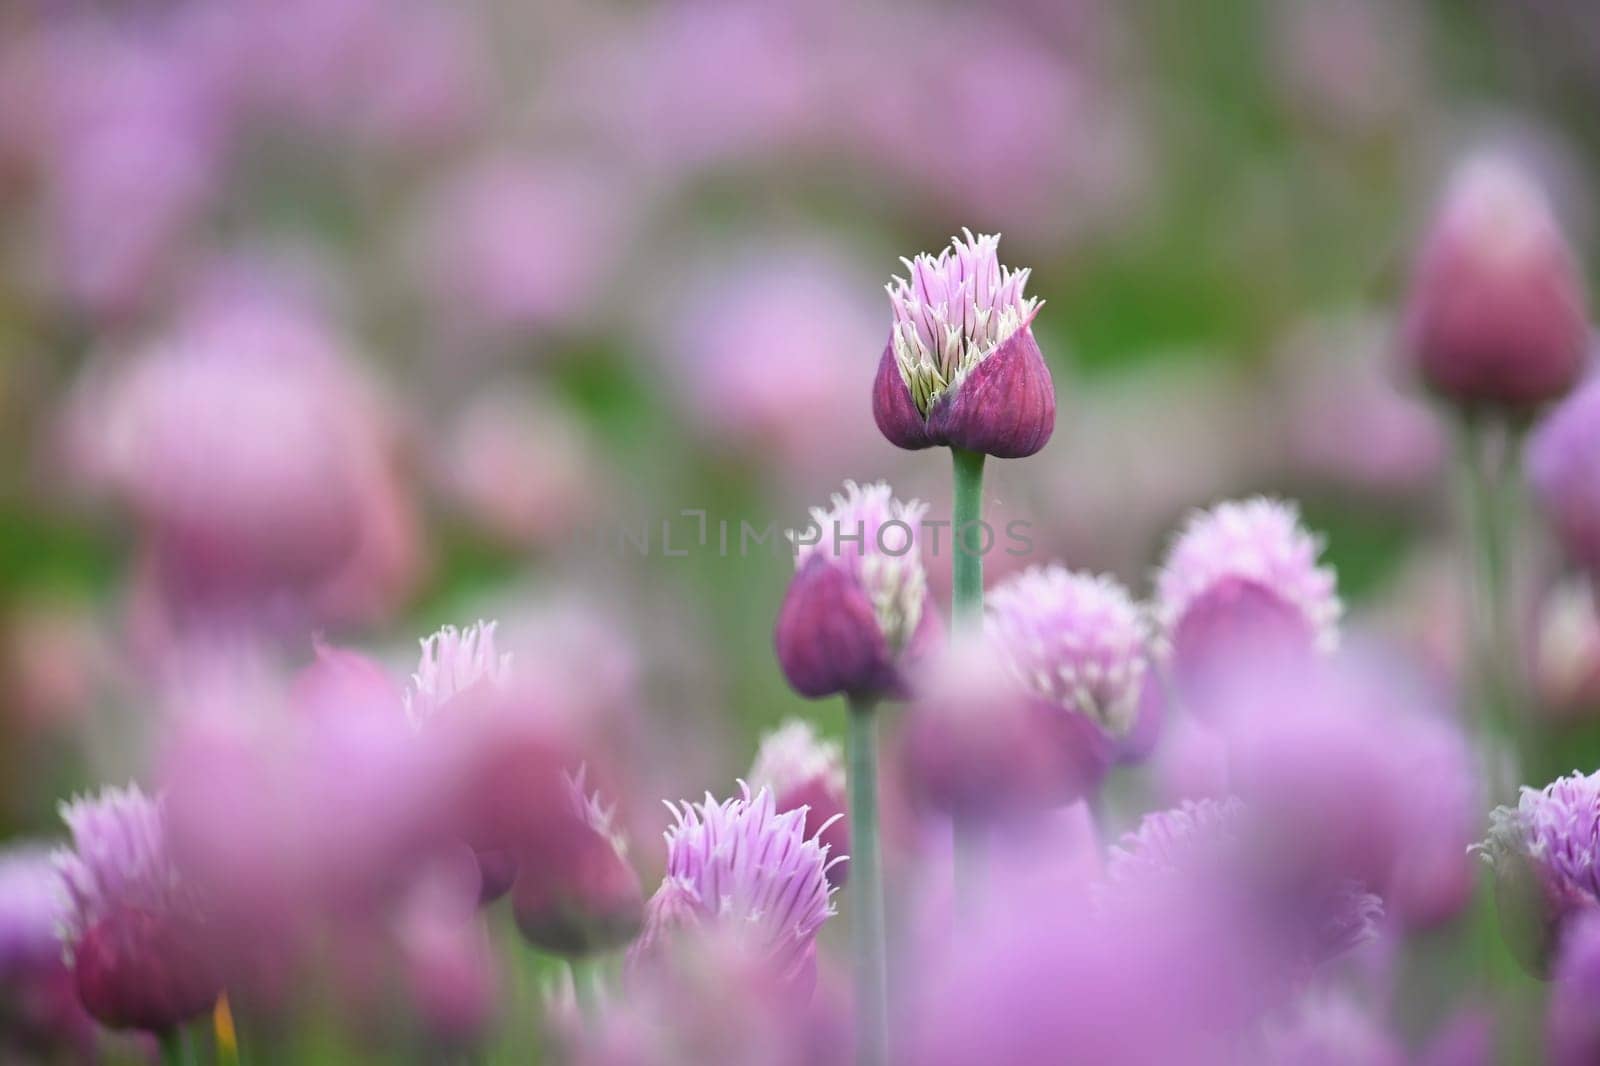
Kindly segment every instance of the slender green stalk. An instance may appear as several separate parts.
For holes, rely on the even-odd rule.
[[[217,1057],[219,1066],[241,1066],[242,1061],[235,1022],[228,997],[225,993],[215,1003],[212,1017]]]
[[[1519,648],[1511,599],[1511,552],[1516,513],[1514,473],[1517,441],[1508,428],[1486,424],[1482,416],[1471,413],[1464,418],[1460,449],[1471,533],[1469,554],[1474,592],[1472,646],[1477,675],[1477,699],[1481,734],[1496,802],[1505,801],[1508,787],[1514,786],[1514,768],[1505,764],[1505,759],[1516,760],[1516,702],[1518,698]],[[1504,436],[1491,431],[1502,428]]]
[[[586,1022],[593,1022],[599,1011],[600,987],[599,977],[594,963],[588,960],[569,958],[567,962],[576,1000]]]
[[[162,1066],[193,1066],[194,1062],[193,1050],[182,1028],[175,1026],[157,1034]]]
[[[857,1062],[863,1066],[881,1066],[888,1061],[887,1013],[888,1009],[885,905],[880,852],[877,782],[877,718],[874,701],[853,697],[849,698],[848,775],[851,846],[849,885],[852,910],[851,923],[855,961],[855,989],[857,1012]]]
[[[982,525],[982,483],[985,454],[952,448],[954,482],[952,544],[952,614],[955,627],[974,625],[981,619],[983,600],[983,553],[989,546]]]

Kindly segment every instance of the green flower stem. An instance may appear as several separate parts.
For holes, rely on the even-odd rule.
[[[195,1061],[192,1047],[181,1027],[175,1026],[157,1034],[162,1066],[194,1066]]]
[[[1481,415],[1469,414],[1463,418],[1460,451],[1470,530],[1470,555],[1474,593],[1472,637],[1472,655],[1477,673],[1477,695],[1480,726],[1494,802],[1505,802],[1516,783],[1519,645],[1511,600],[1512,546],[1516,512],[1514,475],[1518,441],[1509,426],[1497,435]]]
[[[983,601],[983,552],[987,547],[982,529],[982,483],[985,454],[952,448],[954,482],[952,540],[952,607],[953,629],[977,625],[981,620]]]
[[[881,868],[877,784],[877,716],[874,701],[853,696],[849,698],[848,775],[851,852],[849,878],[857,1015],[857,1062],[863,1066],[881,1066],[888,1061],[887,1015],[888,1011],[885,902]]]

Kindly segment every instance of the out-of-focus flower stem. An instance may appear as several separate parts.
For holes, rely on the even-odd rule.
[[[158,1042],[163,1066],[194,1066],[195,1060],[192,1047],[181,1027],[173,1027],[158,1034]]]
[[[1496,804],[1511,799],[1516,785],[1518,670],[1520,644],[1512,611],[1511,555],[1516,506],[1513,478],[1519,439],[1512,427],[1487,420],[1482,414],[1468,413],[1463,417],[1459,448],[1471,530],[1469,552],[1473,592],[1472,657],[1475,665],[1479,720],[1486,761],[1485,772]]]
[[[593,962],[575,958],[568,960],[569,973],[573,984],[574,996],[586,1023],[592,1023],[599,1012],[600,978]]]
[[[848,775],[851,846],[849,888],[852,898],[851,930],[854,943],[857,1047],[857,1062],[863,1066],[880,1066],[888,1060],[887,1014],[888,1010],[885,906],[881,864],[877,785],[877,714],[874,700],[851,696],[848,702]]]
[[[952,448],[954,488],[953,496],[952,551],[952,606],[953,628],[959,629],[978,624],[981,619],[983,601],[982,550],[987,547],[981,531],[982,511],[982,483],[985,454]]]

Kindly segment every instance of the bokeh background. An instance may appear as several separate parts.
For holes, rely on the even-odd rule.
[[[518,647],[576,685],[605,686],[644,711],[645,796],[693,795],[747,767],[758,733],[805,708],[781,683],[769,636],[791,563],[766,551],[716,551],[717,523],[796,526],[846,478],[888,481],[948,512],[948,471],[936,455],[896,452],[873,429],[867,391],[890,321],[882,287],[904,256],[938,248],[960,227],[1003,234],[1002,259],[1029,268],[1061,409],[1055,440],[1036,459],[992,465],[988,503],[995,520],[1032,523],[1030,560],[1112,571],[1140,592],[1167,533],[1191,507],[1257,490],[1299,497],[1354,610],[1454,677],[1462,621],[1445,422],[1391,370],[1392,319],[1417,231],[1448,167],[1484,144],[1516,152],[1540,173],[1580,250],[1592,245],[1600,9],[1578,0],[1457,3],[1041,0],[978,3],[517,0],[272,0],[9,3],[0,8],[0,837],[53,835],[56,801],[79,787],[141,775],[152,761],[149,707],[165,649],[245,630],[308,659],[312,632],[409,666],[417,637],[443,624],[498,616]],[[1595,762],[1580,677],[1561,659],[1538,711],[1556,719],[1528,781]],[[1537,564],[1525,608],[1569,647],[1588,639],[1593,612],[1544,595]],[[707,512],[711,545],[669,556],[658,538],[665,519],[677,550],[696,528],[684,509]],[[841,729],[837,708],[820,707],[822,729]]]

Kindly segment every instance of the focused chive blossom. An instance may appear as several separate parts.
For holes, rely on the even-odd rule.
[[[922,254],[906,262],[907,278],[894,278],[887,287],[893,314],[892,334],[882,356],[874,389],[874,414],[880,429],[897,446],[913,449],[943,444],[1002,457],[1023,457],[1041,450],[1053,431],[1055,412],[1053,382],[1029,327],[1042,302],[1024,294],[1030,270],[1010,270],[998,262],[998,235],[974,235],[968,229],[937,255]]]
[[[1334,650],[1338,642],[1338,624],[1342,611],[1333,570],[1317,565],[1322,542],[1303,528],[1296,507],[1281,500],[1260,497],[1224,503],[1192,515],[1173,543],[1156,578],[1156,612],[1168,648],[1180,662],[1224,654],[1242,640],[1279,646],[1305,643],[1322,652]]]
[[[778,617],[775,632],[776,652],[787,679],[800,695],[817,698],[843,693],[883,695],[902,688],[899,665],[936,623],[936,613],[926,609],[927,585],[919,548],[918,531],[927,507],[919,501],[896,501],[888,485],[881,482],[863,487],[847,480],[842,494],[833,495],[829,509],[813,508],[808,530],[790,534],[796,545],[796,573]]]
[[[917,407],[925,415],[940,396],[960,384],[967,374],[1035,316],[1042,302],[1023,295],[1031,270],[1013,270],[998,263],[999,235],[975,235],[967,229],[936,256],[926,253],[904,260],[907,278],[896,277],[886,287],[894,314],[892,345],[896,363]]]
[[[988,592],[986,625],[992,644],[1022,683],[1039,696],[1071,714],[1081,715],[1113,735],[1124,735],[1133,725],[1145,672],[1146,627],[1141,612],[1124,588],[1110,577],[1070,571],[1058,565],[1029,568]]]
[[[1488,837],[1473,849],[1494,870],[1507,941],[1536,972],[1544,970],[1567,922],[1576,914],[1600,908],[1600,774],[1573,773],[1538,789],[1523,787],[1515,806],[1500,806],[1491,813]]]
[[[804,809],[778,813],[772,793],[765,788],[752,796],[747,786],[741,786],[741,795],[719,803],[709,793],[701,804],[668,805],[677,820],[666,832],[667,866],[665,880],[648,907],[645,929],[630,958],[631,965],[646,962],[680,931],[700,926],[738,933],[752,952],[765,959],[783,978],[807,984],[815,965],[815,940],[819,928],[835,912],[826,870],[844,857],[830,858],[828,846],[815,835],[806,836]]]
[[[421,641],[421,654],[418,666],[405,693],[405,709],[412,722],[419,727],[457,696],[483,686],[492,689],[505,685],[511,672],[511,654],[498,652],[496,646],[496,621],[480,622],[462,629],[449,624]]]
[[[848,854],[850,841],[846,813],[846,774],[842,748],[837,742],[822,739],[807,721],[793,718],[762,739],[747,781],[754,790],[770,789],[779,813],[802,808],[806,810],[806,836],[819,836],[834,855]],[[828,875],[835,888],[843,884],[848,871],[848,862],[832,865]]]
[[[60,933],[81,999],[90,1014],[107,1027],[164,1032],[208,1010],[221,990],[206,948],[205,902],[186,880],[169,853],[162,805],[132,785],[125,789],[112,788],[62,805],[61,815],[72,835],[72,846],[58,852],[55,861],[70,902]]]

